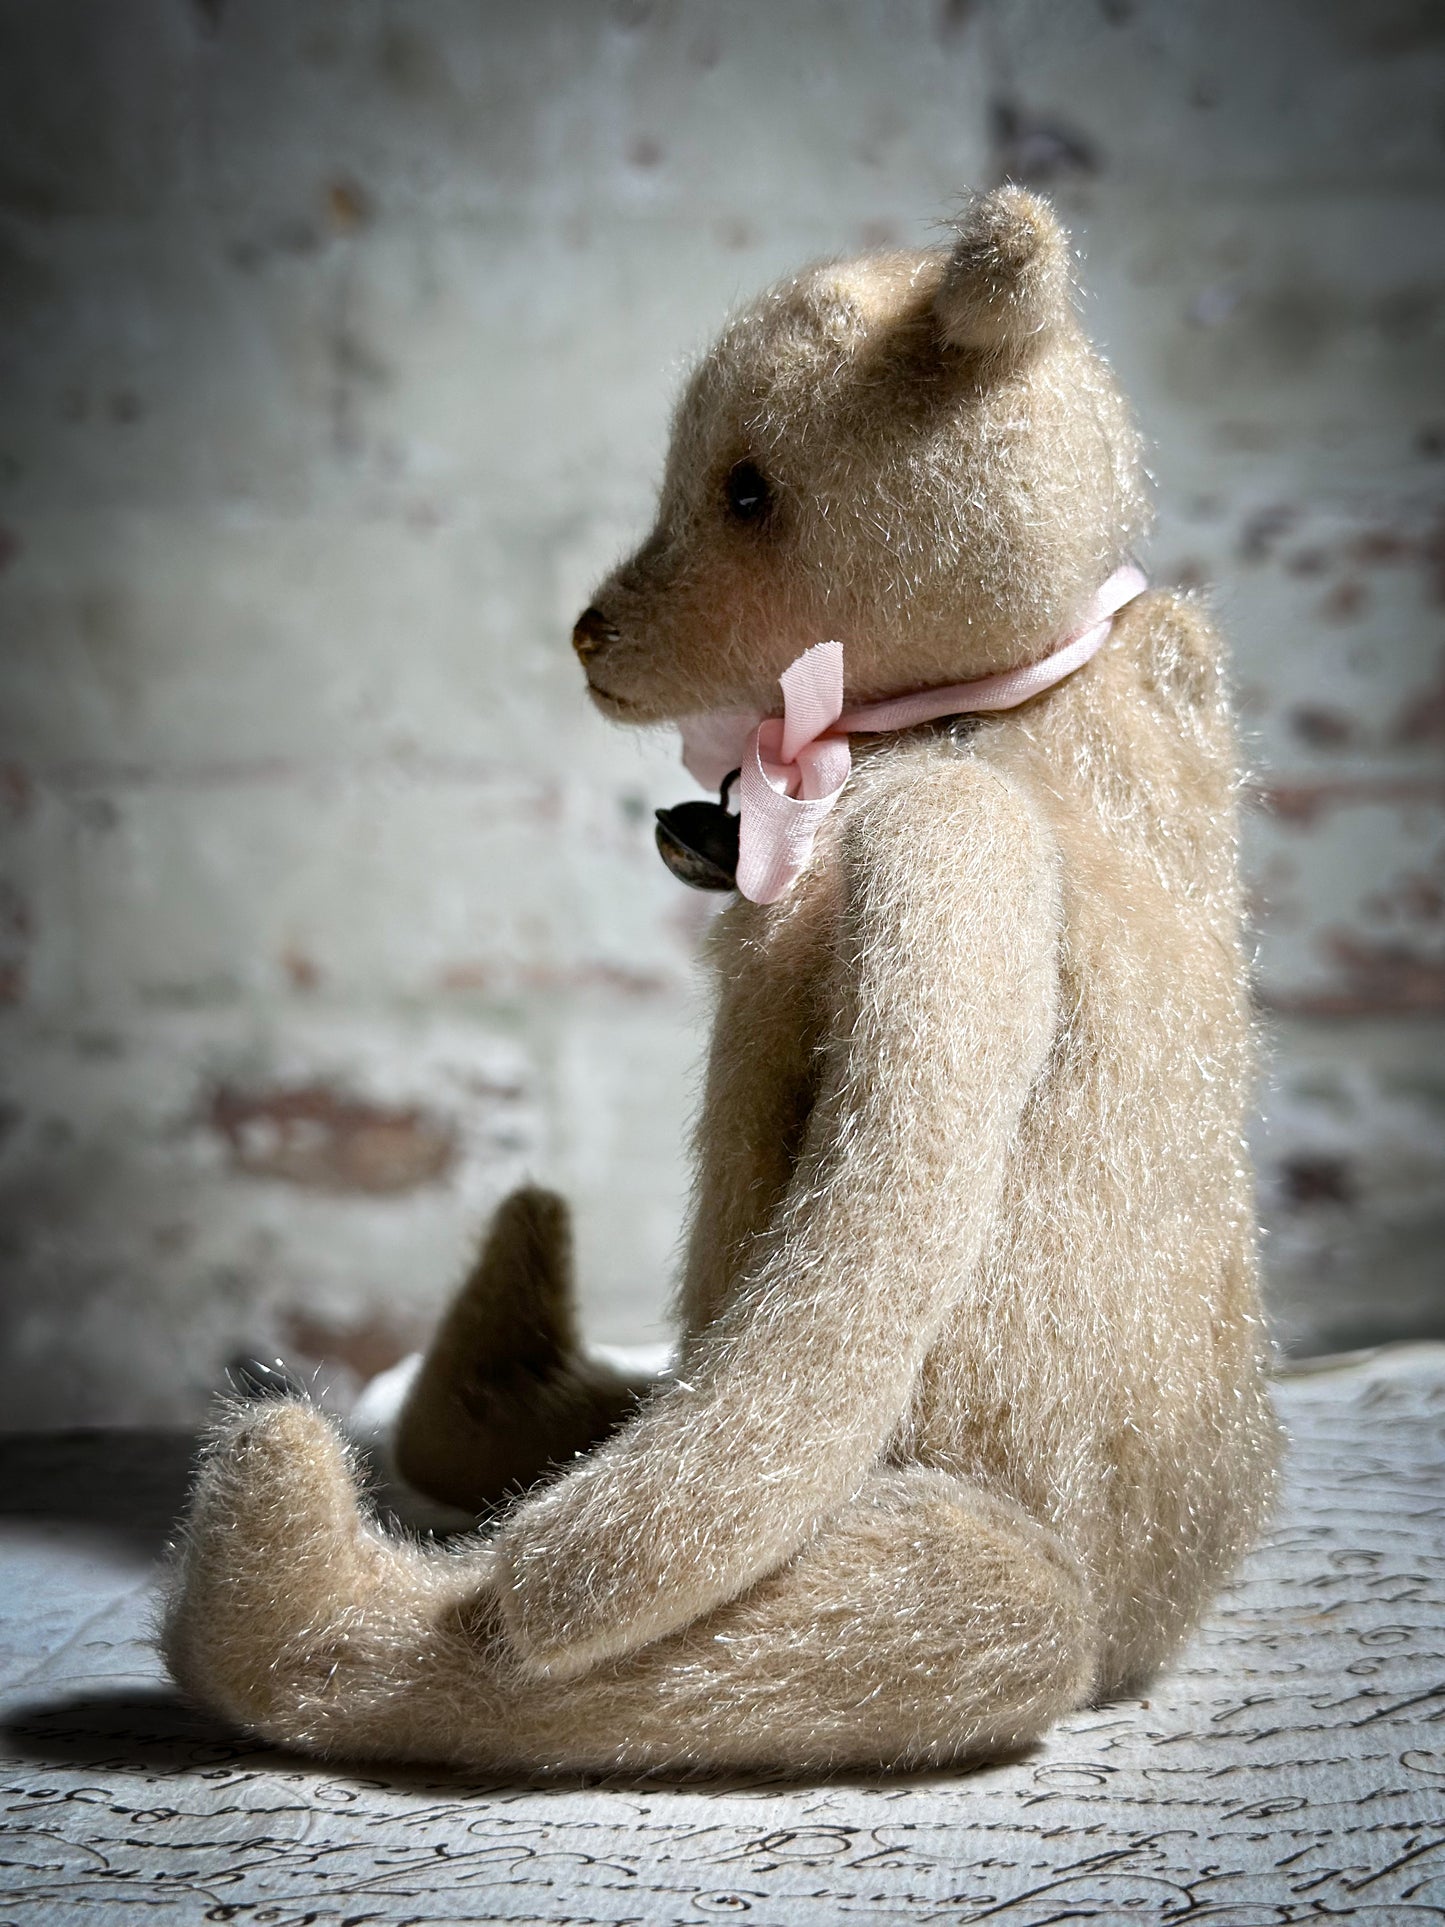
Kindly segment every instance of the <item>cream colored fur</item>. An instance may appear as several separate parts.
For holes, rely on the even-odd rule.
[[[203,1463],[171,1594],[164,1649],[182,1686],[244,1728],[307,1750],[524,1769],[941,1762],[1025,1743],[1071,1707],[1146,1682],[1177,1647],[1257,1527],[1271,1489],[1277,1437],[1263,1384],[1250,1181],[1240,1134],[1252,1074],[1235,850],[1235,756],[1216,636],[1197,605],[1151,593],[1126,609],[1094,663],[1024,709],[856,745],[856,771],[797,888],[772,908],[734,901],[713,929],[718,1009],[702,1116],[677,1374],[650,1392],[582,1362],[570,1323],[566,1215],[546,1193],[509,1200],[402,1416],[397,1463],[434,1497],[485,1508],[561,1463],[487,1530],[442,1551],[388,1538],[366,1517],[344,1449],[324,1418],[300,1403],[248,1408],[222,1423]],[[654,535],[602,588],[578,642],[598,704],[633,721],[776,699],[776,674],[808,642],[843,637],[851,702],[985,673],[1045,654],[1128,550],[1144,523],[1136,437],[1108,371],[1081,337],[1067,297],[1067,245],[1044,204],[1009,189],[970,208],[953,249],[825,266],[771,291],[728,328],[683,397]],[[769,480],[772,507],[747,524],[728,512],[727,474],[745,459]]]

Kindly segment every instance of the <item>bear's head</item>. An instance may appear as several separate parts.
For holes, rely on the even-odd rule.
[[[840,638],[850,703],[992,673],[1046,654],[1129,551],[1147,522],[1138,435],[1110,371],[1085,340],[1071,305],[1069,240],[1043,200],[1009,187],[972,204],[950,249],[887,253],[816,267],[776,286],[731,323],[691,377],[676,416],[655,528],[639,550],[605,580],[573,633],[594,700],[606,715],[642,724],[714,709],[777,709],[779,672],[812,642]]]

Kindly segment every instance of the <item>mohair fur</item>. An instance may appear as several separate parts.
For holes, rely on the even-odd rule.
[[[1256,1529],[1271,1492],[1277,1437],[1264,1386],[1249,1175],[1241,1139],[1252,1062],[1235,853],[1235,754],[1216,635],[1195,603],[1159,592],[1131,603],[1091,665],[1019,711],[855,743],[855,772],[803,878],[776,906],[732,902],[712,930],[719,1005],[700,1121],[677,1372],[648,1394],[581,1361],[570,1318],[566,1216],[546,1193],[510,1199],[413,1392],[395,1448],[403,1471],[436,1496],[482,1509],[559,1463],[494,1526],[442,1551],[388,1537],[366,1516],[344,1448],[325,1418],[299,1402],[242,1409],[223,1421],[203,1462],[173,1583],[163,1643],[174,1675],[196,1698],[266,1738],[321,1753],[442,1759],[501,1769],[868,1766],[946,1761],[1023,1744],[1081,1702],[1144,1685],[1177,1647]],[[655,533],[601,588],[577,639],[597,704],[630,722],[777,701],[777,674],[808,643],[844,639],[849,703],[997,671],[1046,654],[1129,550],[1145,520],[1137,437],[1109,371],[1082,338],[1068,298],[1067,243],[1044,203],[1007,189],[970,207],[953,248],[824,265],[776,287],[728,327],[681,403]],[[745,458],[771,483],[769,512],[748,524],[729,514],[725,478]]]

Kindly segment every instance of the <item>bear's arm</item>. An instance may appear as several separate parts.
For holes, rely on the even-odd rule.
[[[943,1318],[967,1289],[1000,1194],[1007,1146],[1053,1035],[1057,993],[1058,859],[1051,835],[1027,797],[986,766],[930,756],[910,761],[863,799],[840,839],[846,881],[834,955],[836,1027],[794,1180],[725,1309],[689,1351],[682,1379],[656,1395],[635,1420],[548,1489],[522,1503],[497,1540],[503,1608],[516,1649],[535,1669],[566,1676],[676,1630],[778,1567],[864,1479],[904,1417],[922,1362]]]

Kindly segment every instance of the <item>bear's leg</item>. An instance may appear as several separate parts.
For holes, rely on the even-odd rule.
[[[565,1203],[552,1193],[530,1188],[513,1193],[498,1209],[478,1260],[433,1338],[398,1420],[392,1451],[397,1469],[408,1484],[435,1500],[476,1514],[527,1487],[550,1466],[564,1463],[606,1437],[635,1407],[648,1382],[628,1378],[581,1355],[573,1313],[570,1227]]]
[[[925,1468],[881,1470],[783,1569],[680,1633],[565,1682],[526,1675],[510,1656],[485,1543],[451,1553],[386,1541],[362,1519],[343,1450],[327,1422],[307,1406],[285,1404],[246,1412],[203,1467],[164,1639],[174,1676],[195,1696],[266,1739],[328,1755],[442,1760],[496,1770],[640,1769],[757,1766],[803,1770],[944,1762],[1025,1744],[1092,1693],[1095,1648],[1088,1600],[1077,1568],[1058,1540],[1010,1503]]]

